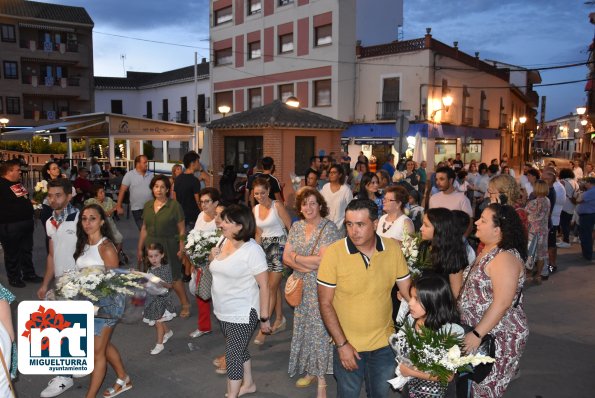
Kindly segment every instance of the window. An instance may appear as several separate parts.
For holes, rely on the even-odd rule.
[[[287,5],[295,2],[293,1],[295,0],[279,0],[278,3],[279,6],[282,6]]]
[[[286,53],[291,52],[294,50],[293,37],[293,33],[283,35],[279,36],[279,53]]]
[[[382,97],[382,101],[377,113],[377,120],[395,120],[397,117],[397,113],[399,109],[399,95],[400,77],[394,77],[392,78],[383,78]]]
[[[225,48],[227,49],[217,50],[215,52],[215,64],[216,66],[227,65],[232,64],[233,61],[232,56],[232,48]]]
[[[153,118],[152,109],[152,101],[147,101],[146,104],[146,113],[145,117],[149,119],[151,119]]]
[[[123,101],[121,100],[111,100],[111,113],[118,114],[123,114]]]
[[[253,15],[261,12],[262,10],[262,0],[248,0],[248,15]]]
[[[206,102],[206,98],[204,94],[199,94],[197,98],[197,110],[198,108],[197,116],[197,120],[195,120],[199,123],[203,123],[206,122],[206,109],[207,107]]]
[[[230,107],[230,112],[233,112],[233,91],[225,91],[227,92],[223,92],[215,93],[215,113],[219,113],[219,107],[223,105],[226,105]]]
[[[6,113],[9,114],[20,114],[20,98],[18,97],[6,97]]]
[[[161,120],[165,121],[169,121],[169,114],[168,103],[168,99],[163,99],[162,102],[162,112],[159,118]]]
[[[314,106],[331,106],[331,80],[330,79],[326,80],[314,81]]]
[[[17,62],[9,61],[4,61],[4,78],[9,79],[17,79],[18,77],[18,66]]]
[[[187,97],[181,97],[180,100],[181,104],[181,109],[180,114],[176,121],[179,122],[184,123],[188,123],[189,117],[188,119],[188,114]]]
[[[224,143],[225,153],[225,164],[234,166],[236,170],[245,170],[245,165],[254,166],[263,156],[263,136],[244,136],[242,137],[225,137]]]
[[[4,25],[0,25],[0,29],[1,39],[4,42],[16,42],[15,29],[14,25],[6,25],[2,24]]]
[[[284,103],[290,97],[294,95],[294,89],[293,84],[286,84],[282,85],[279,85],[278,90],[278,99],[279,99]]]
[[[0,114],[2,114],[4,112],[3,107],[3,99],[4,98],[0,97]]]
[[[320,26],[315,28],[314,36],[315,42],[315,46],[319,46],[328,45],[332,44],[332,24]]]
[[[261,57],[261,46],[260,41],[256,41],[254,42],[248,43],[248,59],[250,60],[257,59]]]
[[[248,94],[249,98],[248,97],[249,109],[250,109],[262,106],[262,97],[261,88],[254,88],[248,90]]]
[[[232,9],[232,5],[215,11],[214,20],[214,26],[219,26],[219,25],[231,22],[233,17]]]

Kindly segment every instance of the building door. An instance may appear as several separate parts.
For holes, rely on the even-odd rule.
[[[308,168],[310,164],[310,158],[315,155],[315,137],[295,137],[295,158],[294,173],[297,175],[302,175]]]
[[[188,114],[187,97],[181,97],[181,113],[179,122],[184,123],[188,123]]]

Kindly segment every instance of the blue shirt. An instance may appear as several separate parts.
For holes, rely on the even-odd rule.
[[[385,162],[381,168],[381,169],[386,170],[389,174],[391,178],[392,178],[395,171],[395,167],[391,164],[389,162]]]
[[[582,202],[578,204],[576,210],[578,214],[591,214],[595,213],[595,187],[593,187],[588,190],[582,194]]]

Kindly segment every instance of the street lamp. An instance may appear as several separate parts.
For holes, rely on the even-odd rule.
[[[525,140],[525,124],[527,120],[527,116],[521,116],[519,117],[519,121],[521,124],[521,155],[522,163],[526,161]]]
[[[0,140],[3,140],[3,135],[5,127],[7,126],[10,120],[8,118],[4,117],[0,118]],[[4,147],[6,146],[4,145],[3,145]]]
[[[222,105],[218,107],[218,111],[225,117],[231,110],[230,106],[226,105]]]
[[[297,97],[293,96],[290,96],[285,102],[285,104],[289,106],[294,108],[298,108],[300,105],[300,103]]]
[[[448,112],[450,107],[453,103],[453,97],[449,94],[447,94],[442,97],[442,108],[437,109],[433,111],[430,117],[430,118],[433,122],[435,117],[437,113],[437,112],[442,111]]]
[[[585,114],[586,110],[586,107],[584,106],[580,106],[576,108],[576,110],[577,114],[581,116]]]
[[[585,119],[581,120],[580,122],[582,126],[586,126],[588,123],[589,122]]]

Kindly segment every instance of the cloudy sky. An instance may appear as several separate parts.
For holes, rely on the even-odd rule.
[[[426,27],[431,27],[434,38],[450,45],[458,40],[460,49],[472,55],[479,50],[481,59],[491,59],[531,68],[549,67],[587,61],[587,49],[595,30],[588,20],[588,14],[595,11],[595,7],[585,4],[585,0],[404,0],[404,39],[423,37]],[[40,0],[46,2],[85,7],[94,21],[95,76],[123,76],[125,70],[160,72],[193,64],[195,50],[202,57],[208,58],[208,0]],[[585,102],[584,82],[571,84],[535,88],[540,96],[547,96],[546,121],[574,111],[577,105]],[[541,71],[543,84],[548,84],[585,79],[588,72],[586,66]],[[142,41],[111,35],[117,35],[148,40]],[[172,43],[179,45],[153,43],[149,41]]]

